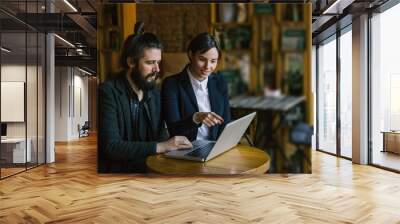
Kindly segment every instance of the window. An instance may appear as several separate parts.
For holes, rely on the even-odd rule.
[[[351,26],[343,31],[344,32],[340,37],[340,155],[345,157],[352,158],[352,37]]]
[[[317,106],[316,99],[316,90],[317,70],[316,72],[317,66],[317,50],[316,45],[313,45],[312,48],[312,84],[313,102],[313,124],[317,125],[317,114],[316,110]],[[316,128],[313,129],[312,146],[312,150],[316,150]]]
[[[319,46],[318,51],[318,103],[318,149],[332,153],[336,153],[336,83],[336,36],[333,36],[324,43]]]
[[[382,166],[393,169],[400,170],[400,155],[387,151],[387,147],[384,146],[384,132],[400,131],[400,102],[399,98],[400,94],[400,66],[399,59],[400,45],[398,40],[400,39],[400,32],[397,28],[400,20],[400,5],[397,5],[379,14],[375,14],[371,19],[371,61],[371,95],[370,102],[371,106],[370,114],[371,124],[372,158],[372,163],[376,165]],[[400,148],[398,144],[395,148]]]
[[[0,108],[1,112],[9,117],[5,116],[1,118],[2,127],[6,127],[6,131],[2,137],[2,142],[0,145],[0,179],[36,166],[45,163],[45,60],[46,56],[45,47],[45,34],[17,19],[0,11],[0,16],[5,21],[10,22],[0,24],[0,43],[1,47],[0,68],[0,77],[2,98],[0,98],[1,104]],[[39,13],[45,2],[41,1],[28,2],[26,1],[9,1],[0,4],[0,7],[9,7],[14,8],[18,5],[19,13]],[[15,103],[9,100],[11,94],[15,96]],[[19,108],[17,112],[10,107]],[[8,99],[7,103],[4,99]]]

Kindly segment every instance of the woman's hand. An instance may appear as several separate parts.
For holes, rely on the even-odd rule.
[[[208,126],[209,127],[211,127],[215,125],[222,124],[224,121],[222,117],[217,114],[213,112],[196,112],[194,115],[194,121],[197,123],[202,123]]]

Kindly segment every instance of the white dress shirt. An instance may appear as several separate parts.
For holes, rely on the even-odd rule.
[[[207,83],[208,85],[208,77],[205,79],[201,81],[197,80],[192,74],[189,68],[187,68],[187,72],[189,75],[192,87],[194,91],[199,110],[199,112],[211,112],[211,107],[209,97]],[[198,128],[198,131],[196,139],[197,140],[209,140],[209,129],[207,125],[203,124]]]

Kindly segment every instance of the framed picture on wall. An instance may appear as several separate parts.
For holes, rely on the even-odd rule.
[[[25,122],[24,116],[25,108],[24,109],[25,97],[25,82],[21,82],[17,81],[13,82],[6,81],[2,81],[1,84],[1,122]]]

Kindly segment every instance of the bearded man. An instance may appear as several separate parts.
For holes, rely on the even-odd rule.
[[[159,75],[162,49],[162,45],[159,39],[153,33],[142,33],[136,30],[135,34],[131,35],[126,39],[122,49],[121,62],[124,70],[120,75],[101,84],[98,91],[99,119],[98,144],[98,172],[103,173],[110,173],[133,172],[142,173],[147,172],[146,159],[148,156],[175,150],[192,147],[190,142],[185,136],[175,136],[168,139],[165,123],[162,118],[161,114],[160,93],[155,87],[156,80]]]

